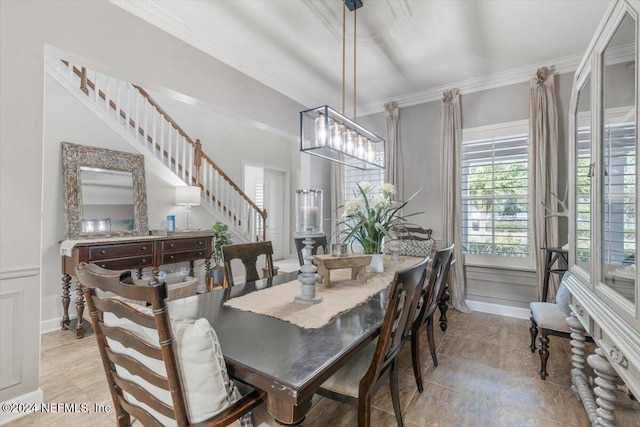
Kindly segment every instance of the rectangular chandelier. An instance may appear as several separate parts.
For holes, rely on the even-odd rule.
[[[300,112],[300,151],[304,152],[363,170],[384,169],[385,149],[385,140],[369,131],[328,106],[325,105]]]

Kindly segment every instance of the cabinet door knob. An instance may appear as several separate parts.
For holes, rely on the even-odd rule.
[[[198,241],[198,245],[203,245],[203,241]]]
[[[170,246],[169,247],[173,248],[174,246],[174,244],[172,243],[168,245]]]
[[[101,267],[102,268],[106,268],[106,264],[102,264]]]
[[[174,259],[174,256],[172,255],[168,258],[172,260]]]
[[[106,254],[106,250],[101,250],[100,254],[101,253],[102,254]]]
[[[143,251],[147,249],[146,246],[144,246],[141,248]]]

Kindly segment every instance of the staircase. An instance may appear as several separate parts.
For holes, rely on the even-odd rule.
[[[199,140],[191,138],[157,103],[143,88],[66,61],[46,61],[46,71],[56,80],[98,115],[105,122],[118,130],[121,135],[149,161],[162,164],[186,184],[201,187],[201,205],[217,219],[225,222],[240,240],[247,242],[266,239],[265,228],[267,213],[245,194],[239,186],[203,151]]]

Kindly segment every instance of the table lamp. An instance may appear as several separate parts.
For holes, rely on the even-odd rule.
[[[295,302],[301,304],[317,304],[323,299],[315,294],[315,285],[318,279],[317,273],[317,268],[313,263],[312,249],[314,242],[313,237],[320,237],[324,235],[322,227],[322,190],[311,190],[296,190],[295,197],[295,236],[299,238],[304,238],[303,242],[305,246],[303,249],[303,255],[304,263],[300,268],[301,274],[297,277],[301,284],[301,294],[294,298]]]
[[[189,230],[189,217],[191,209],[191,206],[199,206],[201,203],[201,188],[198,186],[182,186],[180,187],[176,187],[175,201],[176,205],[184,206],[186,225],[185,230]]]

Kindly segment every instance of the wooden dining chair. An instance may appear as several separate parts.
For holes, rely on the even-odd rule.
[[[408,336],[426,276],[427,258],[413,266],[396,272],[389,291],[388,303],[378,339],[367,346],[351,359],[339,370],[323,383],[318,393],[332,399],[356,405],[358,410],[358,426],[362,427],[371,425],[371,398],[385,378],[389,378],[391,397],[398,426],[403,426],[399,396],[398,371],[398,356],[403,345]]]
[[[426,325],[427,337],[431,356],[435,366],[438,365],[433,332],[434,314],[439,302],[439,298],[444,284],[447,279],[452,262],[454,245],[450,247],[437,251],[433,262],[430,276],[428,281],[425,281],[421,294],[421,296],[411,328],[411,349],[413,370],[418,390],[421,394],[423,391],[422,376],[420,366],[420,345],[419,340],[421,328]]]
[[[177,425],[182,426],[193,425],[226,426],[238,420],[247,421],[248,411],[262,403],[263,393],[254,390],[243,396],[229,378],[215,333],[206,319],[171,321],[166,303],[167,289],[164,282],[144,286],[132,284],[131,272],[106,270],[94,264],[81,263],[76,269],[78,280],[82,284],[105,373],[113,401],[118,427],[131,426],[134,419],[145,426]],[[126,302],[131,300],[148,302],[152,306],[146,307]]]
[[[266,259],[266,277],[270,277],[274,276],[274,270],[272,257],[273,255],[272,241],[263,241],[263,242],[229,245],[222,246],[222,250],[225,270],[226,283],[228,287],[234,286],[233,274],[232,270],[231,261],[238,258],[244,266],[245,270],[245,282],[258,280],[262,277],[258,274],[257,260],[260,255],[265,255]]]
[[[314,242],[312,248],[311,255],[317,255],[318,250],[321,246],[324,254],[328,254],[329,252],[327,249],[327,239],[326,235],[319,237],[313,237],[312,239]],[[295,245],[300,265],[301,267],[304,263],[304,260],[302,251],[306,245],[302,242],[306,239],[304,238],[294,238]]]

